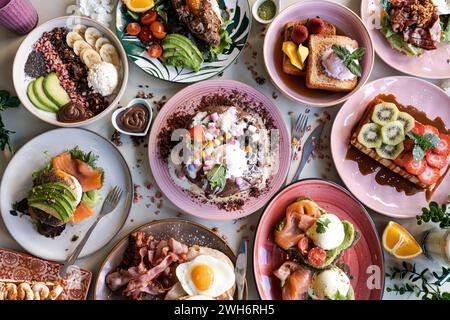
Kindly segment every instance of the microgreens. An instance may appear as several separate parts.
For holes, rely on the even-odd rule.
[[[345,65],[350,71],[352,73],[359,77],[361,77],[362,73],[362,68],[360,64],[356,62],[361,59],[364,55],[366,51],[367,50],[363,47],[357,48],[355,51],[351,52],[346,48],[342,46],[336,45],[332,45],[332,49],[336,54],[344,63]]]

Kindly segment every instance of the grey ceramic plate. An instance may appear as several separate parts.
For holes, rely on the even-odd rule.
[[[236,255],[228,244],[224,240],[211,230],[199,224],[190,221],[171,219],[165,219],[151,222],[140,227],[131,232],[143,231],[160,239],[168,239],[172,237],[177,240],[190,246],[195,245],[204,246],[221,251],[229,257],[234,264],[236,261]],[[106,258],[101,267],[97,278],[94,290],[94,300],[120,300],[125,298],[112,292],[105,283],[105,277],[121,263],[123,255],[128,245],[128,236],[118,242]],[[247,285],[244,292],[244,299],[247,300]],[[238,295],[236,291],[235,298]]]

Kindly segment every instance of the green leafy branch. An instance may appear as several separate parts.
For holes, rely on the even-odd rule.
[[[415,294],[417,298],[421,298],[423,300],[450,300],[450,292],[443,292],[440,288],[443,283],[450,281],[450,269],[443,267],[441,273],[432,272],[427,268],[421,271],[418,271],[415,264],[403,262],[401,268],[397,267],[391,267],[391,273],[386,273],[386,276],[392,280],[398,279],[401,280],[407,280],[408,282],[400,285],[396,284],[391,287],[386,288],[386,292],[393,292],[399,295],[410,294]]]
[[[447,211],[447,204],[442,204],[440,207],[438,203],[434,202],[429,202],[429,207],[422,207],[422,214],[416,216],[417,224],[422,226],[422,223],[430,223],[428,222],[439,223],[439,228],[450,228],[450,215]]]
[[[21,104],[18,98],[14,96],[10,96],[9,92],[5,90],[0,90],[0,111],[3,111],[9,108],[16,108]],[[10,134],[16,133],[13,131],[7,130],[0,114],[0,150],[3,151],[8,147],[8,149],[11,153],[13,151],[10,139]]]

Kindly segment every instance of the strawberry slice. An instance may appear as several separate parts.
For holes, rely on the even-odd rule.
[[[419,176],[418,174],[418,179],[423,183],[428,185],[432,185],[436,183],[439,179],[440,177],[440,173],[439,169],[433,168],[429,166],[426,166],[426,168]]]
[[[425,125],[424,128],[423,134],[434,134],[438,136],[439,136],[439,132],[438,129],[437,129],[433,126],[429,125]]]
[[[410,151],[404,151],[398,156],[397,157],[394,161],[394,163],[398,165],[398,166],[405,167],[406,163],[410,161],[411,156],[412,156]]]
[[[427,162],[429,166],[439,169],[441,169],[446,166],[447,160],[447,155],[444,155],[431,153],[426,155],[426,162]]]
[[[406,157],[405,155],[404,163],[404,166],[407,172],[413,175],[418,175],[422,174],[425,170],[427,166],[426,161],[423,159],[419,161],[414,160],[413,155],[409,153]]]
[[[407,151],[411,151],[413,150],[415,145],[414,141],[410,139],[406,139],[404,142],[404,150]]]
[[[448,155],[450,152],[450,136],[445,134],[440,134],[439,136],[440,140],[438,145],[433,149],[433,152],[440,155]]]
[[[197,125],[190,129],[189,130],[189,134],[192,140],[196,141],[201,144],[204,142],[204,130],[202,126],[201,125]]]
[[[421,124],[416,121],[415,124],[415,125],[411,131],[412,132],[420,135],[424,134],[425,126]]]

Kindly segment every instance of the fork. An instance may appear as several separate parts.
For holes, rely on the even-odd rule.
[[[102,206],[100,213],[95,221],[92,225],[88,230],[81,241],[72,253],[67,259],[59,273],[61,277],[67,274],[69,267],[72,266],[78,257],[96,226],[102,219],[104,217],[111,212],[116,208],[122,196],[123,192],[119,187],[115,186],[108,194]]]
[[[297,148],[297,144],[293,144],[292,142],[295,139],[300,142],[302,140],[307,128],[308,122],[308,116],[305,114],[300,114],[295,122],[294,121],[295,117],[291,116],[291,135],[292,139],[291,144],[291,160],[289,165],[288,172],[289,173],[293,162],[295,153],[295,149]],[[289,176],[289,174],[288,174],[285,181],[285,184],[287,184]]]

